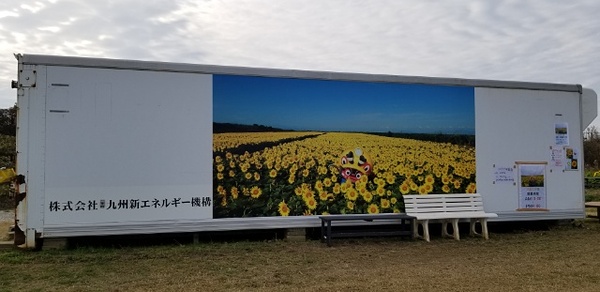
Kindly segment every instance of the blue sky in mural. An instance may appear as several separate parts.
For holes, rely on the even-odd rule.
[[[475,134],[474,91],[473,87],[460,87],[364,82],[318,80],[220,75],[214,75],[213,92],[213,120],[220,123],[255,124],[284,129],[299,130],[373,132],[420,133]]]

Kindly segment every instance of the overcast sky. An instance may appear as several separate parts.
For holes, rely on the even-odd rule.
[[[12,53],[45,54],[135,59],[143,60],[258,67],[464,78],[510,80],[579,84],[600,92],[600,0],[554,1],[550,0],[496,1],[464,0],[444,1],[422,0],[407,1],[399,0],[380,1],[348,0],[319,1],[299,0],[210,0],[205,1],[149,0],[65,0],[5,1],[0,8],[0,108],[11,107],[16,101],[16,90],[10,89],[10,81],[16,79],[17,62]],[[593,124],[600,124],[599,118]]]

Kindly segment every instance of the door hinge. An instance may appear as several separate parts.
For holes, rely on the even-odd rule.
[[[21,69],[19,72],[18,84],[18,88],[23,88],[36,87],[36,77],[37,73],[36,70],[30,69]]]

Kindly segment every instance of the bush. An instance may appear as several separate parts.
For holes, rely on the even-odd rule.
[[[600,133],[595,126],[589,126],[584,132],[584,140],[583,145],[584,157],[585,161],[584,161],[586,169],[596,171],[600,169]]]
[[[14,209],[14,191],[10,184],[3,184],[1,185],[0,186],[0,210],[3,210]]]

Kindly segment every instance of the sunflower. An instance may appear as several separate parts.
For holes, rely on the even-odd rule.
[[[364,196],[366,193],[370,193],[368,189],[367,190],[366,186],[361,186],[357,188],[360,194],[360,195]]]
[[[235,187],[235,186],[231,188],[231,194],[233,199],[237,199],[239,195],[239,191],[237,187]]]
[[[319,193],[319,197],[321,201],[326,201],[329,197],[329,193],[326,191],[320,191]]]
[[[368,181],[368,176],[364,175],[360,177],[359,182],[364,183],[366,184]]]
[[[382,209],[386,209],[390,208],[391,204],[390,206],[390,201],[386,199],[381,199],[380,201],[380,205]]]
[[[425,177],[425,183],[431,185],[433,185],[435,181],[434,177],[432,177],[434,176],[430,174]]]
[[[388,173],[386,177],[386,180],[388,184],[394,184],[395,182],[395,175],[394,177],[393,173]]]
[[[455,189],[459,189],[461,185],[461,184],[460,180],[455,180],[453,183],[453,185]]]
[[[251,197],[254,198],[259,198],[261,196],[262,192],[262,191],[259,187],[255,186],[251,188],[250,193]]]
[[[471,183],[467,186],[466,193],[475,193],[476,191],[476,185],[475,183]]]
[[[304,169],[302,172],[302,176],[304,177],[308,177],[309,173],[310,175],[309,169]]]
[[[369,214],[378,214],[379,212],[379,207],[375,204],[371,204],[369,205],[367,210]]]
[[[333,188],[333,193],[337,195],[338,194],[341,192],[341,187],[339,183],[336,183]]]
[[[399,189],[401,193],[402,194],[404,195],[409,193],[410,192],[410,188],[408,184],[404,183],[400,185]]]
[[[277,176],[277,170],[273,169],[271,169],[271,171],[269,173],[269,177],[274,178]]]
[[[327,177],[327,179],[326,177],[323,181],[324,186],[327,187],[331,187],[332,183],[332,180],[331,179]]]
[[[310,209],[308,210],[312,210],[316,209],[317,205],[317,203],[315,199],[311,197],[311,198],[305,201],[306,202],[306,206]]]
[[[353,210],[354,208],[354,204],[355,206],[354,202],[350,201],[347,201],[346,206],[348,210]]]
[[[409,185],[410,186],[410,190],[415,191],[417,191],[419,187],[418,186],[417,184],[411,181]]]
[[[373,198],[373,196],[371,192],[367,192],[363,194],[361,194],[363,198],[366,202],[371,202]]]
[[[290,210],[285,201],[283,201],[278,204],[278,211],[281,216],[288,216],[290,212]]]
[[[451,189],[450,188],[446,183],[444,186],[443,184],[442,191],[445,193],[450,193]]]
[[[323,186],[324,186],[323,182],[319,180],[318,179],[315,183],[315,189],[319,191],[322,191],[323,190]]]
[[[431,184],[427,184],[427,183],[423,186],[425,187],[425,190],[427,193],[431,193],[433,190],[433,185]]]
[[[358,192],[353,188],[352,188],[348,190],[346,194],[348,200],[352,201],[356,201],[356,200],[358,197]]]
[[[442,175],[442,182],[445,186],[446,185],[450,183],[450,178],[448,176],[444,175],[443,177]]]

